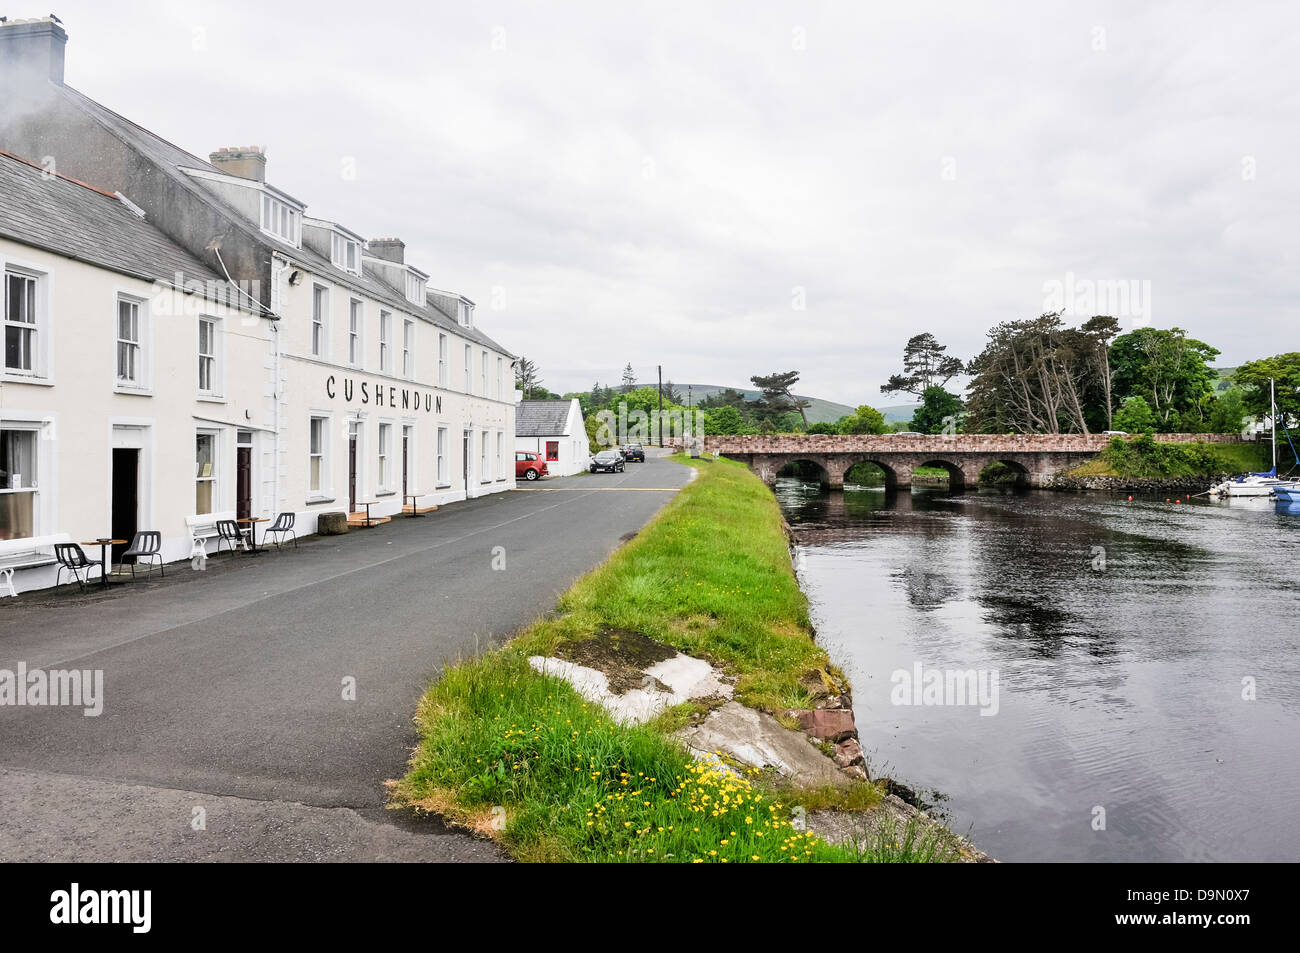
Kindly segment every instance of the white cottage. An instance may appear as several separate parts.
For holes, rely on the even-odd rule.
[[[472,299],[434,288],[397,238],[368,239],[332,219],[307,214],[307,204],[267,178],[267,153],[259,147],[223,148],[203,159],[176,146],[64,84],[65,30],[52,18],[0,23],[0,146],[5,183],[0,188],[0,258],[5,280],[5,367],[1,389],[0,557],[52,535],[128,538],[131,527],[161,532],[165,561],[188,556],[193,530],[210,531],[217,517],[267,519],[292,514],[298,535],[314,532],[324,512],[381,518],[513,488],[509,438],[515,430],[514,356],[477,327]],[[23,564],[17,589],[49,585],[55,572]]]
[[[589,445],[580,404],[577,399],[565,400],[524,400],[517,404],[515,423],[515,452],[535,452],[542,456],[551,475],[563,476],[579,472],[587,468],[590,458]]]

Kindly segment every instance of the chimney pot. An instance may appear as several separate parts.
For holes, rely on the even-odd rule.
[[[217,151],[210,154],[209,159],[210,163],[225,173],[261,182],[265,182],[266,152],[260,147],[222,147]]]
[[[396,238],[370,239],[366,245],[367,250],[372,256],[400,264],[404,264],[404,242]]]

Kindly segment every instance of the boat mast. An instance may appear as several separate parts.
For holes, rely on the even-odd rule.
[[[1271,425],[1272,435],[1272,455],[1273,475],[1276,476],[1276,438],[1277,420],[1275,398],[1275,379],[1270,378]]]

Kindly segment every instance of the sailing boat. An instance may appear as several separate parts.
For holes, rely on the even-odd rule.
[[[1272,469],[1265,473],[1249,473],[1221,483],[1211,487],[1209,492],[1220,497],[1270,497],[1279,489],[1289,491],[1298,485],[1295,479],[1280,479],[1277,475],[1277,445],[1276,441],[1277,419],[1275,396],[1275,382],[1270,378],[1271,425],[1272,435]]]

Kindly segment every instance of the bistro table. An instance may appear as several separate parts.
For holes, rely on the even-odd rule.
[[[237,519],[236,522],[242,524],[248,524],[251,546],[248,551],[249,555],[259,555],[266,551],[258,548],[256,537],[256,524],[271,521],[267,518],[254,518],[250,517]]]
[[[427,515],[418,511],[417,501],[419,494],[413,493],[404,494],[404,499],[410,499],[411,511],[405,515],[408,517],[422,517]]]
[[[358,504],[365,507],[365,524],[368,529],[373,525],[371,517],[370,508],[375,501],[368,501]]]
[[[108,547],[112,545],[125,545],[128,540],[105,538],[97,538],[96,540],[81,542],[82,546],[101,546],[101,571],[102,587],[107,590],[110,586],[109,577]]]

